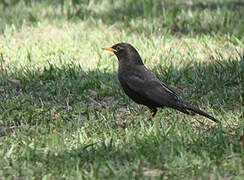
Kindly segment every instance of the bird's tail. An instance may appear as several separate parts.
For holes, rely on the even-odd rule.
[[[218,120],[208,114],[201,110],[195,107],[189,103],[187,102],[183,102],[183,107],[188,110],[190,110],[200,115],[204,116],[217,123],[220,122]]]

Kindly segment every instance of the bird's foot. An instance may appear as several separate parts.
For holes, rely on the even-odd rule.
[[[152,113],[152,117],[154,117],[156,115],[157,111],[158,110],[152,110],[151,115]]]
[[[148,117],[147,121],[151,121],[154,116],[156,115],[157,111],[157,109],[151,109],[151,116]]]

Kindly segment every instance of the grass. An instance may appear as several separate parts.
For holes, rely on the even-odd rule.
[[[94,0],[86,1],[19,1],[1,1],[0,8],[0,108],[0,179],[180,179],[244,179],[244,151],[243,147],[244,113],[243,99],[244,95],[244,33],[244,4],[240,1],[219,1],[215,0],[203,1],[198,0],[190,1],[131,1]],[[152,121],[147,121],[149,110],[132,102],[121,89],[117,77],[117,60],[113,54],[102,51],[101,47],[118,42],[129,42],[137,48],[146,64],[160,79],[173,88],[188,101],[204,110],[221,121],[223,125],[217,125],[200,116],[188,116],[170,109],[161,109]]]

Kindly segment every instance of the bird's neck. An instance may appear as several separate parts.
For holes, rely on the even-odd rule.
[[[124,72],[133,71],[137,71],[135,70],[142,68],[140,67],[145,67],[144,64],[129,64],[122,62],[124,63],[119,63],[118,70],[118,72],[119,74]]]
[[[144,65],[140,56],[133,56],[131,57],[120,57],[119,60],[119,65],[124,66],[131,66],[140,65]]]

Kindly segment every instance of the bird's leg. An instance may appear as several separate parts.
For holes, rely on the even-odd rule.
[[[157,110],[156,108],[152,108],[150,107],[151,112],[151,116],[149,116],[147,120],[150,121],[153,116],[154,118],[155,114],[156,116]]]
[[[156,115],[157,111],[156,107],[155,109],[154,107],[151,111],[152,117],[154,117]]]

